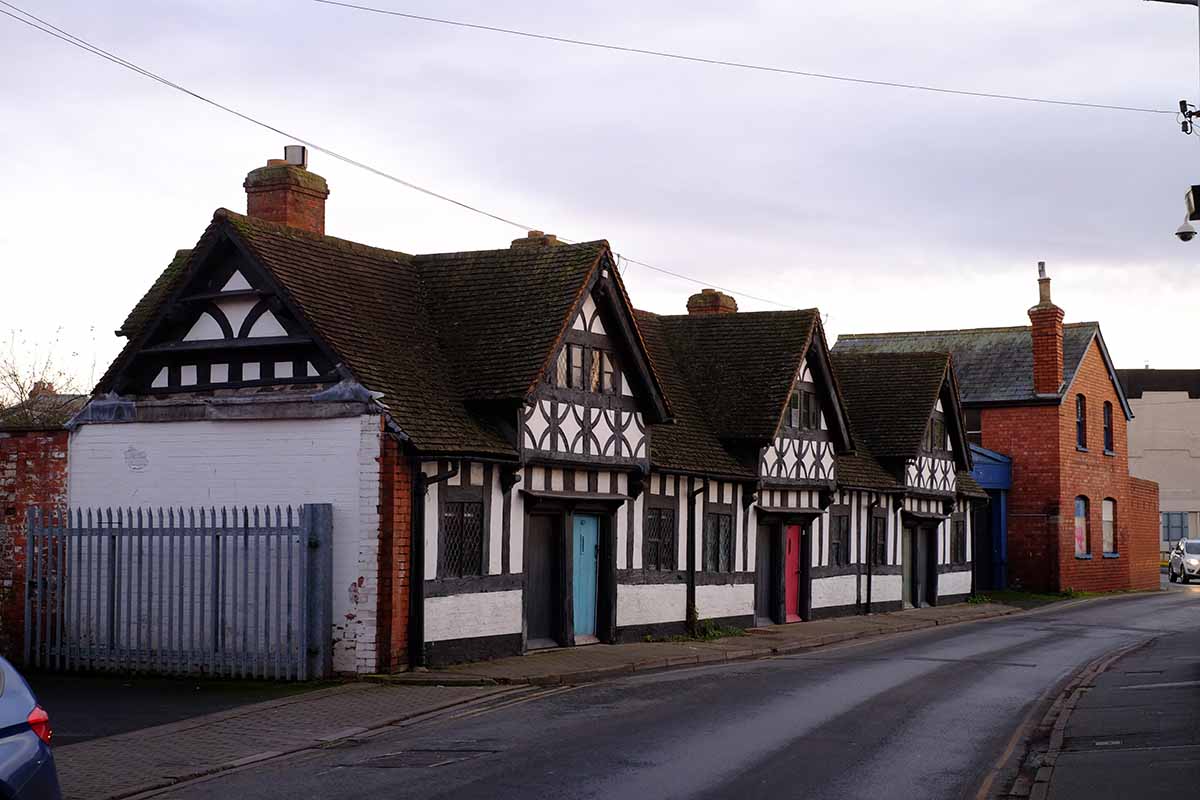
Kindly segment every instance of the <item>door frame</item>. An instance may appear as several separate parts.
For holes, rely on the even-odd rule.
[[[786,528],[791,525],[800,526],[800,541],[799,614],[801,621],[810,621],[812,617],[812,578],[813,524],[823,512],[817,509],[809,510],[805,509],[792,512],[760,511],[758,515],[758,525],[770,527],[771,554],[769,579],[771,583],[769,617],[777,624],[787,624],[786,605]],[[757,582],[759,578],[756,565],[755,576],[757,597]]]
[[[615,643],[616,639],[617,544],[616,539],[616,515],[628,500],[619,501],[548,497],[526,493],[522,536],[523,538],[521,651],[527,653],[530,592],[526,591],[528,583],[529,519],[535,515],[557,516],[559,520],[559,562],[557,572],[559,580],[559,629],[557,639],[562,646],[576,646],[574,623],[574,571],[573,548],[574,518],[576,514],[596,517],[598,522],[597,534],[599,549],[597,560],[596,636],[602,643]]]

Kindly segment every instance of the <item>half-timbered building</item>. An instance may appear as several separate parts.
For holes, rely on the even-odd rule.
[[[962,596],[970,588],[957,573],[971,553],[960,548],[966,456],[956,386],[947,366],[878,359],[834,366],[817,310],[737,314],[733,299],[709,289],[690,298],[686,316],[634,312],[606,241],[567,244],[536,231],[499,250],[413,255],[349,242],[324,234],[325,183],[301,161],[256,169],[246,177],[248,214],[219,209],[193,249],[179,251],[117,332],[129,340],[71,426],[68,491],[72,506],[224,506],[331,503],[333,668],[341,672],[371,672],[680,632],[701,619],[745,626],[863,612]]]

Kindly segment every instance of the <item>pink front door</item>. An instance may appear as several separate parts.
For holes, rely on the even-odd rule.
[[[799,605],[800,573],[801,566],[800,561],[801,527],[794,525],[785,527],[785,561],[784,565],[785,579],[785,613],[787,622],[796,622],[801,621]]]

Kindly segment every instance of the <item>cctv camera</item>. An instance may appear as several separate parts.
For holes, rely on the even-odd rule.
[[[1177,230],[1175,234],[1182,242],[1189,242],[1195,237],[1197,232],[1196,230],[1189,221],[1186,220]]]

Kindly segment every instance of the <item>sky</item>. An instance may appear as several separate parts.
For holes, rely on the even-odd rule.
[[[1067,321],[1099,320],[1117,367],[1200,367],[1192,320],[1200,299],[1200,239],[1183,245],[1172,234],[1184,217],[1184,192],[1200,175],[1200,136],[1183,136],[1174,117],[972,98],[738,70],[525,39],[321,5],[310,0],[129,2],[13,1],[31,12],[126,59],[289,132],[428,188],[570,240],[607,239],[619,254],[791,307],[820,307],[830,334],[1028,324],[1027,309],[1037,302],[1036,263],[1045,260]],[[98,378],[123,343],[112,333],[177,249],[193,246],[218,206],[244,212],[243,178],[291,142],[0,15],[0,334],[23,360],[52,356],[85,387]],[[664,2],[365,0],[369,4],[412,13],[657,50],[882,80],[1161,109],[1198,98],[1196,8],[1135,0],[857,0],[853,3],[668,1]],[[329,180],[328,234],[410,253],[504,247],[522,231],[423,195],[314,151],[309,167]],[[622,271],[635,305],[662,313],[680,313],[697,285],[629,264]],[[742,311],[775,307],[743,295]]]

